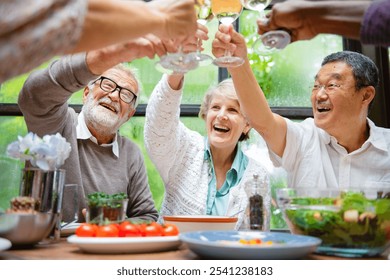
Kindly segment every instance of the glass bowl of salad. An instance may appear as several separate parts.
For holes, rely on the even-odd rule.
[[[292,233],[317,237],[322,240],[322,244],[318,247],[316,252],[322,254],[333,255],[345,257],[369,257],[381,255],[390,247],[390,188],[376,189],[359,188],[349,189],[326,189],[304,188],[285,188],[277,190],[277,201],[289,228]]]

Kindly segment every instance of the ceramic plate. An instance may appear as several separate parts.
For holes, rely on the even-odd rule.
[[[113,254],[122,253],[145,253],[172,250],[178,248],[181,243],[179,236],[150,237],[114,237],[110,238],[92,237],[77,237],[75,234],[67,238],[67,242],[75,244],[83,251],[87,253]]]
[[[3,251],[8,249],[11,248],[12,244],[11,243],[8,239],[0,238],[0,251]]]
[[[203,215],[194,215],[192,216],[164,216],[163,218],[166,223],[171,223],[177,226],[182,234],[183,233],[193,231],[211,230],[215,231],[230,230],[234,230],[238,218],[236,217],[219,216]]]
[[[76,229],[80,226],[80,223],[70,223],[63,226],[61,226],[61,231],[60,229],[61,235],[62,236],[69,236],[75,233]]]
[[[321,240],[317,238],[300,235],[294,235],[289,233],[271,232],[241,231],[200,231],[196,232],[189,232],[180,234],[180,239],[195,253],[203,257],[215,259],[300,259],[315,251]],[[260,239],[264,242],[268,241],[272,241],[272,245],[245,245],[238,242],[241,239],[250,240],[248,239]]]

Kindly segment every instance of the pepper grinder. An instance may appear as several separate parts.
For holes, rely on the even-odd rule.
[[[249,213],[250,229],[254,230],[258,230],[263,231],[264,219],[263,198],[261,192],[262,187],[259,178],[258,174],[254,174],[253,179],[247,182],[245,190],[249,199]]]

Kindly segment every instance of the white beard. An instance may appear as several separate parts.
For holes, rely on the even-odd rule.
[[[88,94],[86,101],[84,105],[83,111],[86,123],[91,125],[95,129],[97,133],[104,135],[111,134],[115,134],[122,124],[128,120],[124,117],[120,118],[117,114],[99,105],[100,102],[104,100],[106,104],[107,103],[111,103],[111,105],[116,107],[119,112],[119,106],[112,103],[107,99],[103,98],[98,101],[99,102],[94,101],[93,96]]]

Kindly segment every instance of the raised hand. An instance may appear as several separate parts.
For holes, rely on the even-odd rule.
[[[108,47],[88,52],[87,55],[87,63],[90,70],[95,74],[100,74],[115,65],[124,62],[128,62],[145,57],[152,59],[157,55],[162,56],[174,49],[173,44],[168,41],[164,42],[158,37],[149,33],[148,35],[124,43],[112,45]]]
[[[197,29],[197,18],[195,12],[194,4],[194,0],[155,0],[148,3],[156,9],[157,14],[163,18],[163,28],[161,28],[161,33],[156,34],[161,38],[166,40],[171,39],[177,39],[179,42],[190,36],[194,35]]]
[[[216,32],[215,37],[212,43],[212,52],[215,57],[219,57],[224,56],[226,50],[230,51],[231,55],[235,57],[239,57],[245,59],[247,58],[247,49],[245,40],[243,36],[239,33],[235,31],[232,25],[219,25],[218,31]]]
[[[182,44],[182,48],[183,52],[187,53],[192,52],[196,52],[198,47],[203,51],[203,47],[199,43],[199,40],[201,42],[205,41],[209,39],[208,34],[208,27],[200,23],[197,23],[197,28],[196,32],[194,36],[187,37],[183,42]]]
[[[260,35],[265,33],[269,31],[281,29],[288,30],[291,35],[292,41],[303,40],[307,40],[311,39],[321,32],[316,30],[318,26],[312,23],[309,18],[305,16],[305,9],[302,9],[302,5],[307,6],[313,5],[311,2],[305,1],[289,1],[287,4],[287,2],[282,5],[280,3],[275,4],[270,12],[266,16],[267,20],[257,20],[258,28],[258,32]]]

